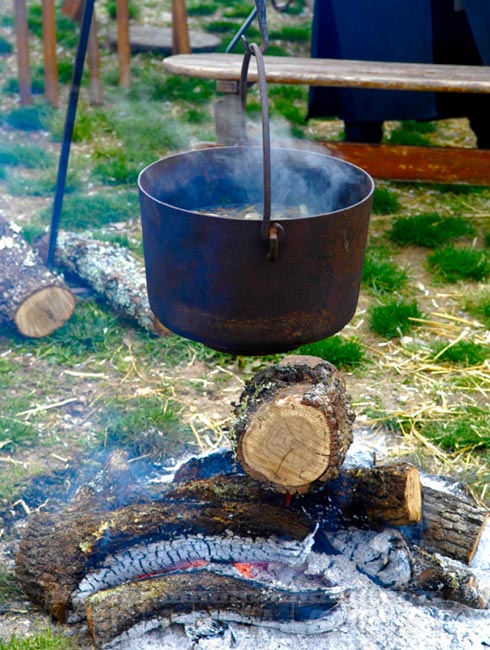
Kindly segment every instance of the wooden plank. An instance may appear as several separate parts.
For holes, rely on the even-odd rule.
[[[264,56],[266,74],[268,82],[288,84],[323,86],[377,88],[386,89],[455,92],[490,93],[490,66],[468,66],[402,63],[290,57]],[[220,80],[240,80],[242,55],[204,53],[202,54],[180,54],[166,58],[163,65],[167,72],[187,76]],[[256,66],[252,64],[249,71],[249,81],[258,81]]]
[[[448,183],[461,183],[479,185],[490,185],[490,150],[449,147],[423,147],[399,145],[376,145],[345,142],[323,142],[322,144],[330,155],[342,158],[360,167],[376,178],[406,181],[418,181]]]
[[[29,49],[26,2],[25,0],[14,0],[14,10],[17,52],[18,80],[21,105],[28,105],[32,104],[31,72],[29,58]]]
[[[54,0],[42,0],[42,7],[43,40],[44,54],[44,71],[45,93],[46,99],[50,102],[53,107],[58,108],[58,78],[56,48],[56,20]]]

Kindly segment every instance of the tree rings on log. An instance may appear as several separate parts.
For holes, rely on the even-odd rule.
[[[281,492],[292,494],[304,492],[316,481],[325,481],[336,477],[352,439],[352,431],[354,416],[342,377],[336,368],[324,360],[314,357],[288,356],[280,364],[270,367],[254,376],[247,384],[235,409],[236,420],[233,427],[238,458],[244,470],[253,477],[268,483]]]
[[[9,223],[0,217],[0,321],[17,329],[24,336],[37,338],[49,335],[63,325],[72,315],[75,305],[75,298],[71,291],[65,286],[61,278],[49,271],[42,260],[21,236],[19,227]]]

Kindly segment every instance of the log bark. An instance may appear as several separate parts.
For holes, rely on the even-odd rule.
[[[486,525],[489,514],[488,510],[477,503],[470,497],[465,497],[449,493],[449,492],[424,485],[423,490],[424,511],[423,522],[423,532],[420,544],[426,549],[466,563],[470,563],[478,547],[479,542]]]
[[[241,465],[248,474],[267,483],[279,491],[290,494],[305,492],[315,481],[326,481],[336,477],[352,440],[352,431],[354,416],[342,376],[333,365],[321,359],[313,357],[289,356],[282,363],[270,367],[254,376],[247,384],[235,409],[235,420],[232,430],[236,443],[236,452]]]
[[[72,315],[75,305],[75,298],[72,293],[65,285],[61,278],[48,270],[41,259],[23,238],[20,233],[20,228],[0,217],[0,322],[15,328],[23,335],[29,337],[42,337],[50,334],[63,325]]]
[[[59,231],[55,259],[56,266],[86,283],[118,312],[135,321],[143,328],[158,336],[165,336],[170,332],[160,323],[151,310],[148,300],[144,267],[129,250],[121,246],[89,238],[71,232]],[[41,253],[47,249],[47,241],[44,237],[36,246]]]
[[[341,468],[338,477],[311,493],[299,495],[289,503],[291,508],[304,511],[321,520],[322,526],[335,528],[354,522],[374,528],[411,525],[420,522],[422,514],[422,505],[420,477],[417,468],[407,463],[394,463],[389,465],[370,468]],[[284,503],[284,495],[274,491],[265,491],[261,482],[249,477],[237,474],[209,476],[199,468],[200,458],[181,467],[176,474],[175,482],[168,487],[168,496],[173,499],[216,500],[219,496],[230,499],[268,503],[279,506]]]

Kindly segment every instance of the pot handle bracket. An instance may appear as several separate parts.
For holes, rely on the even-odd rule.
[[[261,228],[261,239],[268,244],[267,260],[271,262],[277,260],[279,253],[279,241],[285,237],[285,231],[282,225],[278,223],[271,223],[271,151],[267,85],[263,55],[269,44],[269,38],[266,17],[266,7],[265,0],[255,0],[260,31],[262,39],[261,48],[255,43],[249,44],[246,38],[242,35],[242,41],[245,48],[245,53],[242,65],[239,89],[239,95],[242,108],[243,122],[243,131],[245,135],[245,112],[248,83],[248,70],[252,55],[256,58],[261,104],[262,128],[263,170],[263,214]]]

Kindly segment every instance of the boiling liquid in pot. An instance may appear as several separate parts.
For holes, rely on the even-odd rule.
[[[195,211],[201,214],[206,214],[212,216],[224,217],[232,219],[236,219],[262,221],[262,207],[254,204],[233,204],[224,206],[209,206],[201,208]],[[311,212],[305,204],[301,204],[296,206],[288,207],[283,205],[279,206],[272,206],[271,219],[275,220],[299,218],[310,216]]]

